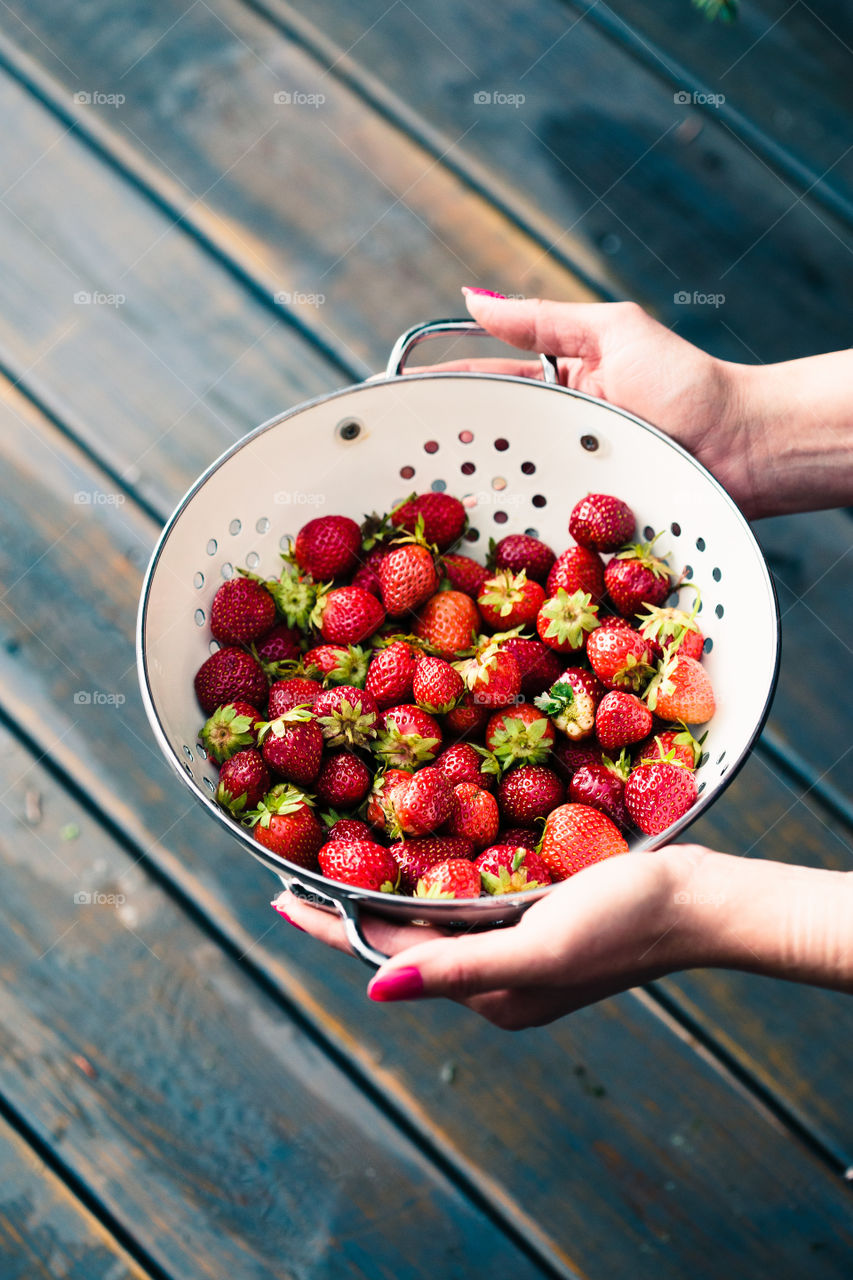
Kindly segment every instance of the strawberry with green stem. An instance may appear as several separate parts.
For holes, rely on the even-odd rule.
[[[440,568],[446,581],[451,589],[463,593],[476,600],[484,584],[490,576],[489,570],[474,559],[458,553],[446,553],[441,557]]]
[[[450,590],[434,593],[419,611],[413,630],[416,637],[431,647],[434,652],[448,660],[456,659],[459,654],[472,649],[480,628],[480,615],[475,601],[461,591]]]
[[[539,539],[530,534],[509,534],[496,543],[490,539],[488,562],[491,567],[517,574],[524,570],[528,579],[544,584],[555,561],[555,554],[551,548]]]
[[[530,827],[539,820],[547,817],[551,810],[562,803],[565,797],[565,786],[554,771],[542,766],[521,765],[506,774],[499,785],[497,796],[500,813],[505,822]]]
[[[303,573],[285,558],[286,553],[281,553],[284,561],[279,578],[267,580],[265,585],[274,599],[277,609],[289,627],[305,632],[319,623],[318,601],[321,601],[330,584],[318,584],[309,576]],[[253,576],[245,570],[246,576]]]
[[[317,797],[323,804],[333,807],[354,808],[362,802],[370,789],[372,780],[371,773],[365,762],[351,752],[345,751],[327,753],[322,761],[319,771],[313,785]]]
[[[439,579],[435,564],[435,549],[422,541],[422,531],[400,538],[390,545],[377,570],[384,607],[390,617],[400,617],[426,603],[437,590]]]
[[[350,749],[370,746],[377,733],[378,708],[371,694],[354,686],[340,685],[322,691],[314,704],[313,710],[329,748],[343,747]]]
[[[242,749],[256,745],[257,740],[257,730],[263,720],[256,708],[243,701],[236,701],[218,707],[199,732],[199,739],[210,757],[220,764]]]
[[[486,745],[505,771],[519,763],[542,764],[548,759],[555,739],[555,732],[548,715],[532,704],[522,702],[509,709],[499,711],[492,716],[487,724],[485,738]]]
[[[486,748],[465,742],[458,742],[442,751],[435,761],[435,766],[441,770],[453,786],[463,782],[472,782],[484,789],[491,790],[501,773],[501,766],[493,753]]]
[[[360,839],[353,840],[347,839],[328,842],[320,848],[318,858],[321,871],[328,879],[356,887],[384,893],[392,893],[396,891],[399,879],[399,870],[395,860],[389,849],[369,840]]]
[[[296,784],[307,785],[313,783],[319,772],[323,754],[324,742],[323,733],[311,710],[303,706],[297,706],[272,720],[261,724],[258,731],[258,739],[265,762],[273,770],[288,781]]]
[[[581,870],[609,857],[628,852],[628,844],[610,817],[599,809],[584,804],[568,803],[555,808],[548,814],[539,851],[555,881],[562,881]]]
[[[477,598],[478,607],[487,626],[503,631],[533,623],[546,599],[543,586],[528,577],[523,569],[517,575],[508,570],[499,571],[485,582]]]
[[[455,706],[464,691],[464,685],[462,677],[457,670],[442,658],[423,654],[417,660],[414,667],[412,679],[412,690],[415,703],[424,710],[434,715],[445,714]]]
[[[219,780],[215,795],[216,802],[237,818],[256,807],[270,786],[270,774],[258,749],[251,748],[238,751],[227,759],[220,768]]]
[[[391,525],[413,535],[419,535],[442,552],[449,550],[463,535],[468,523],[465,507],[458,499],[444,492],[432,491],[418,495],[414,495],[393,509],[390,516]]]
[[[394,640],[385,647],[377,648],[370,659],[364,684],[365,689],[374,697],[379,708],[384,709],[395,704],[404,703],[411,699],[413,675],[418,656],[414,647],[404,639]]]
[[[391,834],[398,839],[401,835],[422,836],[433,834],[452,818],[455,806],[453,789],[441,771],[432,766],[426,766],[410,776],[407,783],[395,788],[393,807],[395,821],[392,823]],[[463,835],[467,833],[450,830],[450,834]]]
[[[322,691],[322,686],[317,680],[301,676],[295,676],[279,680],[270,685],[268,705],[268,718],[274,719],[298,706],[312,707]]]
[[[652,678],[655,672],[650,642],[638,632],[628,626],[602,625],[590,634],[586,646],[587,657],[596,675],[606,687],[613,689],[623,689],[634,692],[641,692]]]
[[[229,646],[218,650],[207,658],[195,675],[194,686],[199,703],[207,716],[212,716],[218,707],[231,702],[241,701],[253,706],[264,706],[268,695],[268,682],[262,667],[250,653],[236,646]]]
[[[680,653],[700,661],[704,651],[704,636],[699,627],[696,618],[701,601],[700,589],[691,582],[687,582],[683,585],[692,588],[695,592],[694,606],[690,612],[674,606],[665,607],[649,605],[644,613],[637,617],[637,626],[640,634],[659,645],[666,652],[677,648]]]
[[[431,867],[418,882],[415,891],[415,896],[421,898],[452,899],[471,899],[479,897],[481,892],[480,874],[472,862],[465,859],[448,859]]]
[[[707,731],[697,740],[684,723],[677,727],[656,734],[635,751],[635,759],[637,764],[656,759],[672,759],[694,772],[701,760],[703,746],[707,736]]]
[[[570,595],[565,589],[559,588],[556,593],[545,600],[540,607],[536,620],[537,631],[542,642],[556,651],[565,654],[580,652],[584,646],[587,633],[594,631],[598,624],[598,608],[589,594],[579,590]]]
[[[274,853],[309,870],[316,870],[318,866],[317,854],[324,841],[323,827],[313,812],[311,798],[300,790],[286,783],[282,783],[273,787],[252,812],[247,814],[256,841]]]
[[[453,664],[462,677],[466,688],[471,694],[475,703],[483,707],[494,709],[505,707],[516,700],[520,692],[521,678],[516,658],[499,642],[498,637],[485,638],[478,646],[473,657],[459,661]]]
[[[361,531],[357,523],[349,517],[338,515],[326,515],[308,521],[300,530],[288,555],[298,567],[316,581],[337,579],[348,576],[357,568],[362,542]]]
[[[327,685],[346,684],[360,688],[364,687],[368,664],[367,652],[358,645],[338,643],[324,643],[307,650],[303,656],[302,663],[305,674],[312,678],[321,680]]]
[[[657,534],[650,542],[631,545],[616,553],[605,568],[605,585],[611,600],[620,614],[627,617],[635,615],[643,605],[661,606],[673,589],[672,576],[666,560],[656,555],[653,548],[661,534]]]
[[[378,717],[376,738],[372,745],[374,753],[383,765],[413,769],[434,760],[442,747],[442,731],[437,721],[429,714],[414,704],[404,704],[383,710]]]
[[[677,761],[668,759],[643,762],[632,771],[625,785],[625,805],[630,818],[641,831],[649,835],[658,835],[683,816],[695,803],[697,796],[697,786],[694,774]]]
[[[569,785],[568,798],[570,802],[587,805],[599,809],[610,817],[619,827],[627,825],[628,818],[624,798],[625,785],[631,770],[631,763],[624,749],[616,762],[603,755],[599,761],[581,766],[573,775]]]
[[[596,709],[595,718],[595,733],[604,750],[615,750],[640,741],[647,737],[652,728],[653,718],[649,707],[637,696],[621,690],[611,690],[604,696]]]
[[[546,591],[549,596],[554,596],[559,589],[563,589],[570,594],[580,591],[590,595],[595,602],[599,601],[605,595],[605,571],[603,562],[597,553],[586,548],[575,545],[560,554],[549,571],[546,583]]]
[[[523,892],[547,886],[552,883],[551,873],[539,854],[525,847],[506,844],[497,844],[485,849],[472,863],[480,873],[482,887],[491,895]]]
[[[681,722],[685,724],[701,724],[711,719],[715,711],[715,698],[709,676],[700,662],[673,649],[666,654],[644,695],[649,707],[665,720]]]
[[[324,641],[349,646],[357,645],[371,636],[385,622],[385,611],[382,604],[373,594],[359,586],[343,586],[331,590],[323,596],[319,604],[319,628]]]
[[[636,521],[632,511],[625,502],[611,495],[590,493],[575,505],[569,517],[569,533],[581,547],[600,552],[612,552],[629,542],[635,533]]]
[[[596,710],[605,692],[603,684],[593,673],[580,668],[568,668],[547,692],[534,699],[534,705],[549,717],[560,732],[573,741],[578,741],[590,737],[594,731]]]

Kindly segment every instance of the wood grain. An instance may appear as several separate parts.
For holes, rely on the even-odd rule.
[[[149,1280],[149,1273],[135,1262],[17,1132],[3,1120],[0,1124],[0,1158],[2,1194],[0,1201],[0,1264],[4,1280],[107,1280]]]
[[[72,494],[101,482],[56,432],[28,430],[13,417],[4,435],[15,503],[9,524],[23,540],[0,561],[0,583],[12,582],[16,562],[34,566],[4,599],[51,646],[53,655],[1,611],[0,699],[25,732],[35,735],[49,722],[51,755],[136,842],[147,858],[192,899],[261,971],[400,1106],[420,1129],[527,1231],[536,1223],[554,1257],[596,1275],[626,1266],[636,1275],[719,1275],[704,1242],[724,1233],[734,1273],[804,1262],[809,1239],[823,1242],[820,1263],[831,1276],[847,1219],[833,1179],[653,1008],[629,995],[524,1038],[507,1038],[451,1005],[385,1010],[364,1003],[364,970],[269,919],[267,880],[212,827],[201,842],[185,821],[186,798],[157,759],[138,702],[129,651],[139,551],[152,530],[130,505],[94,504],[74,526]],[[813,1096],[807,1087],[816,1043],[825,1044],[828,1017],[836,1044],[843,1046],[850,1002],[815,1002],[813,992],[767,983],[754,997],[784,1028],[782,1046],[768,1040],[754,1005],[742,1008],[733,996],[712,1008],[736,1052],[787,1098],[797,1076],[796,1107],[838,1147],[849,1137],[850,1117],[840,1071],[829,1057]],[[75,580],[82,607],[73,632],[51,633],[46,581]],[[813,830],[793,815],[780,830],[779,856],[833,860]],[[756,764],[747,806],[734,807],[728,820],[740,833],[748,811],[757,836],[781,804],[778,789],[756,797],[763,766]],[[74,706],[73,690],[84,686],[127,696],[122,707]],[[838,1203],[841,1220],[808,1227],[786,1205],[805,1215],[815,1198],[823,1209]],[[781,1225],[772,1245],[753,1225],[767,1216]],[[27,509],[46,513],[42,529],[23,517]],[[488,1062],[488,1089],[483,1089],[482,1064]],[[707,837],[725,839],[719,825]]]

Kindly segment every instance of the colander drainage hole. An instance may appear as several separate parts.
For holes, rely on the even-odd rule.
[[[279,546],[281,550],[287,551],[290,545],[291,537],[289,534],[285,533],[279,538]]]
[[[270,526],[270,522],[269,518],[264,516],[259,518],[256,523],[256,532],[262,535],[268,533]]]
[[[448,486],[445,481],[441,479],[436,479],[431,484],[431,490],[435,492],[444,492]]]
[[[193,778],[193,773],[191,765],[186,761],[184,761],[184,767],[190,778]]]
[[[507,439],[503,438],[499,438],[494,441],[495,449],[500,452],[506,451],[509,447],[509,443]]]
[[[224,580],[229,580],[233,577],[234,573],[233,565],[229,562],[224,562],[221,567],[221,575]]]
[[[400,468],[399,476],[405,480],[411,479],[415,473],[415,469],[411,466],[407,465]]]
[[[425,452],[432,455],[438,452],[439,446],[438,442],[434,440],[426,441],[423,448]]]
[[[696,548],[701,552],[705,551],[706,545],[705,540],[701,536],[696,539]]]
[[[187,759],[191,762],[193,759],[193,754],[191,750],[187,744],[183,744],[183,751]]]
[[[721,580],[721,570],[717,567],[712,568],[712,577],[716,583]]]
[[[539,509],[545,507],[547,500],[545,496],[540,494],[537,494],[532,497],[532,504],[534,507]]]
[[[699,783],[697,790],[697,794],[701,794],[704,790],[706,785],[705,780]]]
[[[362,424],[355,420],[345,420],[337,425],[336,431],[340,438],[346,441],[352,441],[358,438],[362,430]]]
[[[528,528],[524,531],[527,536],[535,538],[539,538],[539,533],[538,529],[534,528]]]
[[[472,443],[474,439],[474,434],[469,430],[464,430],[459,432],[459,436],[458,437],[461,443],[466,444]]]
[[[205,776],[203,780],[204,784],[210,793],[213,794],[216,788],[214,782],[209,777]]]
[[[724,750],[719,756],[716,762],[719,766],[725,759],[727,752]]]
[[[531,475],[535,473],[536,467],[534,463],[530,461],[526,461],[521,464],[521,472],[526,475]]]
[[[724,615],[724,606],[721,604],[717,604],[715,608],[715,613],[717,617],[721,619]]]
[[[220,646],[219,642],[214,639],[210,641],[208,648],[211,655],[215,653],[219,650]]]
[[[206,750],[200,742],[196,742],[196,752],[199,757],[204,760],[207,760],[208,754]]]
[[[480,536],[478,529],[472,527],[467,530],[464,536],[467,541],[472,543],[478,541]]]
[[[204,585],[204,575],[201,571],[197,571],[194,576],[193,581],[194,587],[197,589],[201,589]]]
[[[212,538],[207,542],[206,551],[209,556],[212,556],[216,554],[218,547],[216,539]]]
[[[506,511],[502,510],[499,510],[494,513],[494,521],[499,524],[503,524],[507,522],[508,516]]]
[[[194,617],[195,622],[198,627],[202,627],[205,622],[205,613],[203,609],[199,608],[195,610]]]
[[[476,467],[473,462],[466,462],[462,464],[460,469],[462,474],[467,476],[475,473]]]
[[[680,536],[681,532],[681,525],[677,522],[673,522],[670,527],[671,529],[671,533],[676,537]]]
[[[503,491],[507,486],[506,478],[499,476],[493,478],[492,483],[492,488],[497,491]]]
[[[723,777],[727,771],[728,767],[728,763],[721,768],[720,772],[720,776]]]
[[[709,758],[708,751],[703,751],[700,756],[697,766],[697,769],[700,768],[706,764]]]
[[[256,569],[260,562],[260,556],[256,551],[252,551],[247,554],[246,561],[247,567],[252,570]]]
[[[704,641],[703,647],[704,653],[710,653],[713,647],[713,639],[710,637],[706,637]]]
[[[646,541],[651,541],[655,535],[655,531],[652,527],[647,525],[643,530],[643,534]]]
[[[580,438],[580,443],[583,449],[590,452],[596,451],[599,447],[599,441],[594,435],[586,434]]]
[[[233,518],[229,524],[229,533],[233,536],[238,535],[242,529],[242,524],[239,518]]]

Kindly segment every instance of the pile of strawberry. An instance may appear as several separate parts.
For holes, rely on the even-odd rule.
[[[557,555],[537,537],[512,533],[491,546],[488,568],[456,550],[468,526],[465,507],[449,494],[429,491],[360,524],[344,515],[309,520],[284,555],[281,575],[267,581],[245,570],[219,587],[212,604],[209,626],[219,646],[194,677],[196,694],[207,719],[199,738],[220,769],[217,800],[265,846],[291,862],[351,886],[420,896],[467,898],[539,888],[629,848],[625,833],[660,834],[694,804],[701,746],[688,727],[706,723],[714,713],[714,695],[702,661],[705,640],[697,624],[698,590],[692,612],[665,605],[679,581],[651,543],[635,543],[635,517],[625,503],[610,495],[590,494],[574,506],[568,527],[575,544]]]

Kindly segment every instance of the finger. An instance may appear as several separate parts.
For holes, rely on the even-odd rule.
[[[519,925],[484,932],[424,942],[395,954],[393,962],[382,966],[369,985],[368,992],[370,998],[381,1002],[415,998],[444,996],[458,1000],[507,987],[535,985],[545,978],[550,956],[537,945],[535,935]]]
[[[557,302],[539,299],[500,299],[463,289],[467,308],[474,319],[493,336],[523,350],[535,350],[554,355],[572,357],[581,356],[593,346],[598,348],[604,328],[613,323],[616,309],[622,310],[634,304],[580,303]]]
[[[509,358],[472,358],[449,361],[427,366],[414,366],[405,370],[405,374],[420,374],[438,372],[481,372],[531,378],[542,378],[542,367],[540,361],[527,361]]]
[[[352,954],[341,917],[338,912],[310,906],[285,889],[271,904],[278,913],[293,926],[335,949]],[[390,956],[407,949],[427,938],[439,939],[445,936],[440,930],[412,924],[400,925],[365,912],[361,918],[362,931],[371,945]]]

